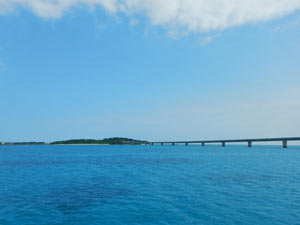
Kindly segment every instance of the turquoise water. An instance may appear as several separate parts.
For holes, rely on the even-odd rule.
[[[245,146],[228,146],[224,148],[216,146],[53,146],[0,146],[0,225],[67,225],[164,224],[205,224],[218,225],[226,224],[251,225],[255,224],[274,225],[300,225],[300,147],[291,147],[285,150],[280,147],[254,147],[250,149]]]

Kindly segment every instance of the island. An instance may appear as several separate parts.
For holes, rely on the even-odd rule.
[[[93,139],[74,139],[63,141],[56,141],[49,144],[57,144],[55,145],[62,144],[73,144],[71,145],[78,144],[86,144],[113,145],[144,145],[150,143],[146,141],[137,140],[128,138],[124,138],[117,137],[113,138],[107,138],[99,140]]]
[[[107,138],[96,140],[98,139],[75,139],[59,141],[49,142],[0,142],[0,145],[147,145],[150,143],[147,141],[137,140],[128,138],[116,137],[112,138]]]

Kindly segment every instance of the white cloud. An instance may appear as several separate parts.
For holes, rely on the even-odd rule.
[[[292,21],[289,21],[285,23],[283,23],[273,28],[273,31],[276,32],[285,32],[291,29],[299,29],[300,25],[300,16],[297,17],[297,18]]]
[[[209,44],[210,43],[215,39],[221,36],[221,34],[216,34],[214,35],[206,36],[202,38],[199,39],[198,43],[200,46],[204,46]]]
[[[199,40],[199,44],[200,46],[204,46],[211,42],[213,39],[213,37],[209,36],[207,36]]]
[[[186,30],[190,32],[201,32],[225,29],[234,26],[238,26],[249,23],[254,23],[284,16],[297,10],[300,9],[300,0],[0,0],[0,13],[7,13],[18,7],[24,7],[32,11],[39,16],[46,18],[59,18],[68,10],[72,7],[78,5],[86,5],[92,8],[98,6],[102,7],[110,13],[116,13],[121,12],[129,15],[136,14],[143,14],[148,17],[153,25],[161,25],[169,27],[171,29],[178,28]]]

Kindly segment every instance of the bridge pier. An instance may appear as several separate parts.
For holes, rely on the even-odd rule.
[[[201,146],[205,146],[205,142],[200,143],[203,145]]]
[[[283,140],[282,142],[283,146],[283,148],[287,148],[287,140]]]
[[[165,144],[161,143],[161,147],[162,146]]]
[[[248,147],[252,147],[252,141],[248,141]]]
[[[185,145],[188,146],[188,142],[186,142]]]
[[[172,145],[173,146],[176,144],[173,142]]]
[[[225,147],[225,142],[222,142],[222,147]]]

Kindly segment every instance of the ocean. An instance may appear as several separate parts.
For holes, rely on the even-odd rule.
[[[84,146],[44,145],[46,146],[0,146],[0,225],[7,225],[136,225],[161,225],[165,224],[192,225],[202,224],[213,225],[261,225],[300,225],[300,147],[291,146],[287,149],[277,146],[255,146],[251,148],[244,146],[229,146],[224,147],[211,145],[204,146],[94,146],[90,145]]]

